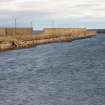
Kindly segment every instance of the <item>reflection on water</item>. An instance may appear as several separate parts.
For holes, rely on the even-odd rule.
[[[52,44],[39,46],[35,48],[26,49],[3,52],[0,53],[0,105],[105,105],[105,35],[98,34],[96,38],[87,39],[75,41],[71,43],[66,43]]]

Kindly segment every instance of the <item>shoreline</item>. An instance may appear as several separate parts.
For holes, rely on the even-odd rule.
[[[2,42],[3,44],[0,43],[0,52],[5,52],[10,50],[14,50],[23,49],[32,48],[39,45],[49,44],[54,43],[58,43],[71,42],[77,40],[85,39],[95,37],[96,35],[96,33],[90,32],[88,35],[80,37],[77,36],[75,37],[72,36],[72,37],[69,35],[67,35],[55,37],[54,36],[49,38],[48,36],[39,36],[35,37],[37,36],[33,37],[30,37],[30,39],[25,38],[21,39],[23,38],[16,38],[16,36],[13,40],[11,36],[10,39],[11,40],[4,38],[4,40],[2,40]]]

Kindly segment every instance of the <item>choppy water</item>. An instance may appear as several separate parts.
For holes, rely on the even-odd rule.
[[[35,48],[18,50],[3,52],[0,53],[0,105],[105,105],[105,34],[101,34],[94,38],[75,41],[71,43],[66,43],[52,44],[39,46]]]

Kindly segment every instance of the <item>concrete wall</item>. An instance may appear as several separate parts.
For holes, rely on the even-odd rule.
[[[0,36],[13,36],[17,35],[24,36],[32,36],[33,29],[31,28],[0,28]]]
[[[7,28],[7,35],[21,35],[25,36],[23,35],[30,36],[31,35],[32,37],[32,30],[33,32],[32,28]]]
[[[0,28],[0,36],[5,36],[6,35],[5,28]]]
[[[85,35],[87,30],[85,29],[87,28],[45,28],[44,30],[44,34],[47,35],[63,35],[68,34],[75,35],[79,34],[77,35]]]

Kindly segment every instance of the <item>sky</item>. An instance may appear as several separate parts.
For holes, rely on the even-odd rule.
[[[105,0],[0,0],[0,27],[13,26],[15,25],[15,18],[17,27],[31,27],[33,24],[34,29],[42,29],[46,27],[55,27],[53,28],[60,27],[67,27],[76,28],[80,27],[93,28],[105,28]]]

